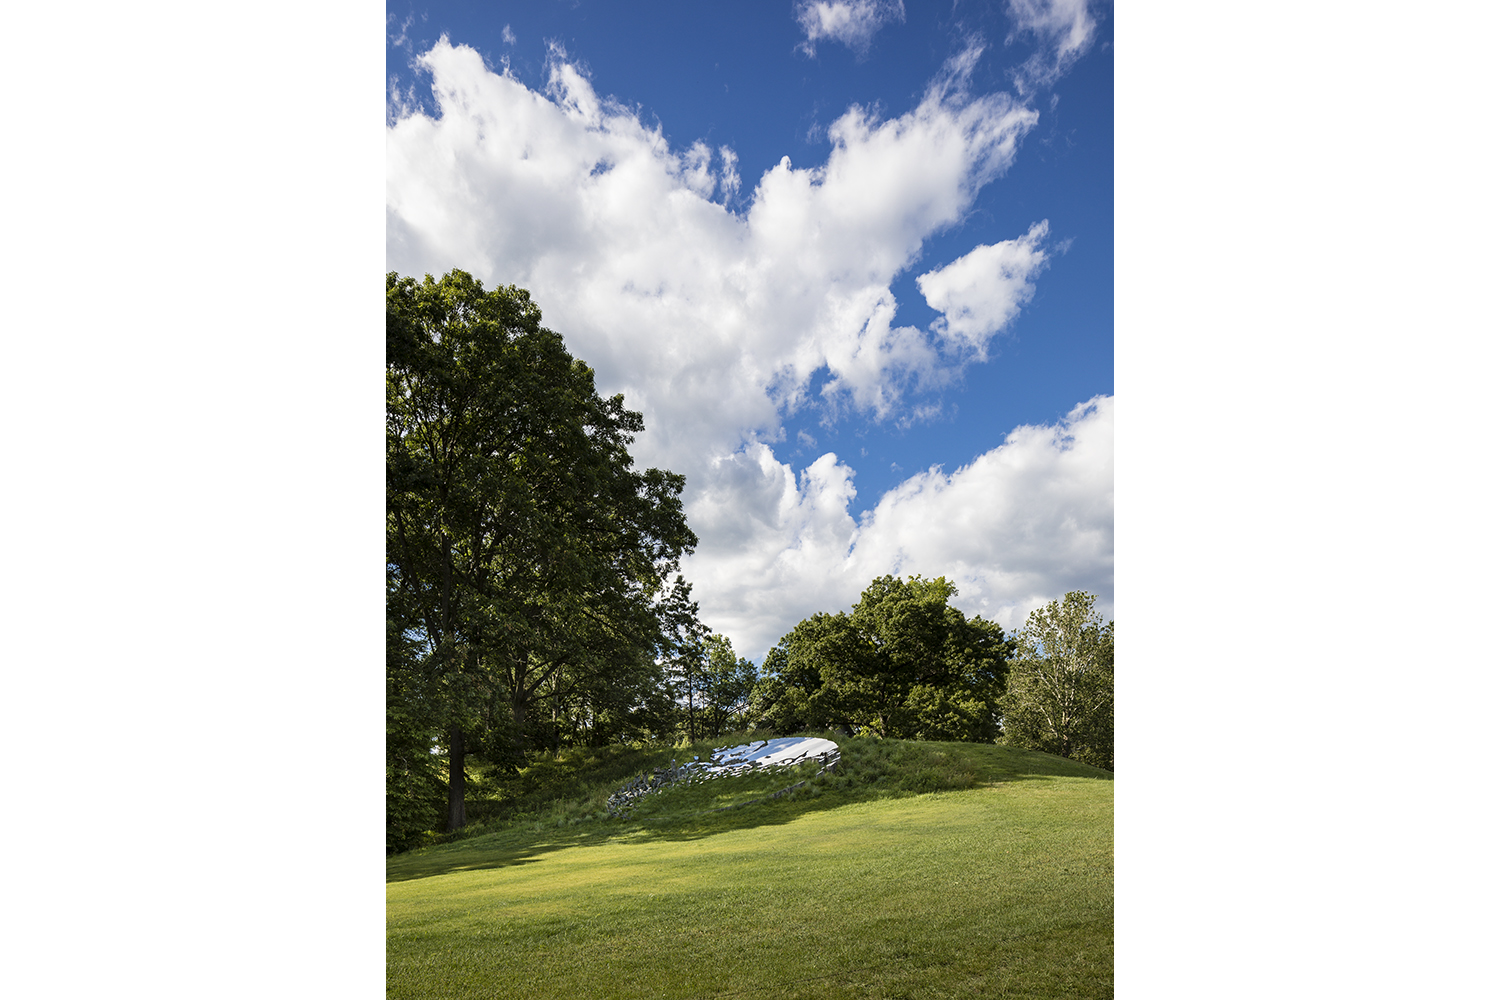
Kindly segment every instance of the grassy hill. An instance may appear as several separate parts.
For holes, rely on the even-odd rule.
[[[1113,986],[1112,774],[1049,755],[986,745],[852,739],[831,734],[844,751],[841,767],[776,800],[768,796],[809,775],[760,775],[674,788],[650,798],[627,820],[608,819],[603,802],[631,773],[744,740],[736,737],[679,751],[579,751],[537,764],[476,832],[464,839],[395,856],[388,861],[388,995],[393,998],[548,997],[688,998],[1109,997]]]

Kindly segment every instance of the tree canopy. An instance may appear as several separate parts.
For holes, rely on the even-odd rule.
[[[754,664],[748,659],[737,656],[729,639],[721,635],[714,634],[707,637],[686,662],[685,689],[689,698],[689,738],[717,737],[744,724],[758,672]]]
[[[816,614],[798,624],[764,659],[756,706],[761,717],[780,732],[832,726],[897,738],[990,741],[998,734],[997,703],[1004,689],[1008,656],[1012,645],[998,625],[977,615],[968,618],[947,603],[957,588],[943,577],[905,579],[888,575],[872,581],[850,613]]]
[[[1095,595],[1076,591],[1033,612],[1019,635],[1019,653],[1011,669],[1008,689],[1001,702],[1004,743],[1045,751],[1113,771],[1113,673],[1114,621],[1106,622],[1094,611]]]
[[[655,468],[636,472],[627,447],[644,425],[618,394],[605,400],[595,391],[593,370],[569,354],[560,335],[541,326],[541,313],[524,290],[512,286],[486,291],[474,277],[456,269],[438,280],[387,275],[387,514],[388,619],[401,639],[392,639],[387,691],[402,701],[395,725],[440,727],[449,749],[449,829],[464,824],[463,760],[472,745],[503,754],[557,736],[559,708],[589,717],[629,714],[661,683],[660,660],[697,620],[687,585],[676,572],[680,558],[697,544],[679,501],[684,478]]]

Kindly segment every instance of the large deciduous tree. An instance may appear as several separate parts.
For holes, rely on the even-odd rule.
[[[1008,689],[1001,702],[1004,743],[1037,749],[1113,771],[1113,671],[1114,621],[1106,622],[1094,611],[1095,595],[1076,591],[1033,612],[1019,635],[1020,651],[1011,668]]]
[[[675,634],[697,618],[677,564],[697,544],[681,510],[682,477],[656,469],[636,472],[627,448],[644,423],[617,395],[606,400],[596,393],[592,369],[569,354],[560,335],[542,327],[540,311],[524,290],[512,286],[490,290],[457,269],[437,280],[387,275],[387,385],[388,589],[419,639],[411,670],[421,677],[393,689],[423,691],[425,717],[441,720],[448,749],[450,830],[464,824],[464,763],[467,736],[498,728],[521,741],[536,706],[611,690],[607,678],[643,677],[642,664],[672,646]]]
[[[977,615],[968,618],[947,603],[957,588],[942,577],[931,580],[885,576],[872,581],[850,613],[816,614],[798,624],[766,658],[757,700],[760,716],[780,731],[812,727],[840,727],[870,731],[888,737],[945,740],[989,741],[997,735],[997,700],[1004,689],[1009,642],[998,625]]]

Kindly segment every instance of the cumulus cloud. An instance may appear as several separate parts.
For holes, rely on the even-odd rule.
[[[1008,0],[1008,8],[1016,34],[1027,33],[1035,36],[1042,46],[1021,68],[1016,81],[1017,87],[1024,91],[1033,87],[1045,87],[1056,81],[1088,48],[1093,39],[1097,23],[1088,11],[1092,0]]]
[[[1030,611],[1072,589],[1099,594],[1101,614],[1113,616],[1113,397],[1104,396],[1079,404],[1057,425],[1016,427],[997,447],[950,474],[936,467],[905,480],[856,521],[848,512],[856,472],[829,452],[796,475],[761,443],[716,461],[707,487],[689,504],[689,519],[708,543],[689,560],[689,570],[705,593],[714,595],[714,627],[730,636],[738,650],[759,657],[799,620],[814,612],[848,608],[873,578],[884,574],[946,576],[958,586],[955,604],[1013,629],[1022,625]]]
[[[799,0],[796,10],[796,18],[806,37],[797,48],[811,58],[816,55],[816,43],[822,39],[830,39],[844,44],[861,56],[867,54],[874,35],[884,25],[893,21],[904,22],[905,12],[902,0]]]
[[[785,439],[782,418],[801,407],[822,407],[828,419],[857,414],[901,425],[936,412],[931,391],[952,381],[1023,302],[1044,259],[1045,225],[924,273],[923,293],[945,315],[932,330],[897,324],[893,283],[919,261],[926,240],[964,219],[980,189],[1008,169],[1037,112],[1005,94],[971,94],[968,81],[980,51],[973,47],[948,62],[910,111],[888,119],[854,106],[828,127],[827,159],[802,167],[783,157],[744,192],[734,150],[698,142],[675,148],[634,110],[598,93],[561,47],[552,48],[547,85],[536,91],[445,38],[417,60],[431,77],[433,114],[410,102],[393,105],[387,135],[387,267],[412,276],[463,268],[490,285],[514,283],[530,290],[548,326],[564,333],[571,351],[595,367],[599,386],[644,413],[647,428],[633,449],[639,462],[686,474],[688,518],[702,540],[688,567],[707,622],[755,657],[803,614],[849,603],[889,555],[881,538],[904,538],[915,530],[902,515],[973,480],[980,472],[923,474],[919,496],[886,497],[866,525],[850,518],[854,470],[829,453],[799,472],[777,460],[770,445]],[[1011,583],[965,584],[1000,613],[1044,585],[1020,562],[1000,560]],[[970,577],[987,580],[977,554],[962,563]],[[954,574],[935,562],[915,571]],[[1010,440],[999,452],[1021,455]]]
[[[1037,115],[1005,94],[971,95],[966,87],[977,49],[950,61],[911,112],[883,121],[864,108],[851,108],[828,128],[830,151],[824,163],[795,168],[787,158],[762,174],[741,214],[724,203],[739,190],[739,165],[731,150],[699,143],[677,150],[629,109],[600,96],[562,50],[555,48],[545,92],[532,91],[505,71],[493,73],[473,50],[442,40],[418,61],[432,76],[436,118],[408,106],[387,131],[387,255],[390,268],[414,275],[463,267],[487,282],[516,283],[532,291],[551,326],[565,332],[573,351],[597,367],[601,383],[621,391],[648,416],[643,452],[671,468],[686,468],[705,452],[734,451],[751,435],[774,441],[783,412],[817,404],[889,417],[900,414],[910,395],[948,383],[964,360],[945,356],[942,340],[928,331],[895,324],[894,279],[918,259],[925,239],[963,219],[979,189],[1005,171]],[[816,394],[810,388],[815,372],[829,375]]]
[[[1004,328],[1034,294],[1033,278],[1045,264],[1047,256],[1040,243],[1048,231],[1048,222],[1044,220],[1033,226],[1025,236],[991,245],[982,245],[952,263],[918,276],[917,284],[929,306],[943,314],[931,327],[941,335],[968,348],[982,361],[987,355],[986,346],[991,336]]]

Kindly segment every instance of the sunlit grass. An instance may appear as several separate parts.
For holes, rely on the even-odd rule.
[[[486,835],[391,858],[388,893],[388,992],[391,997],[1024,997],[1106,997],[1112,993],[1112,783],[1107,774],[1052,757],[968,744],[924,744],[840,739],[846,766],[773,803],[754,801],[787,775],[752,788],[745,778],[672,789],[625,822],[569,817],[519,819]],[[920,795],[929,784],[951,788]]]

